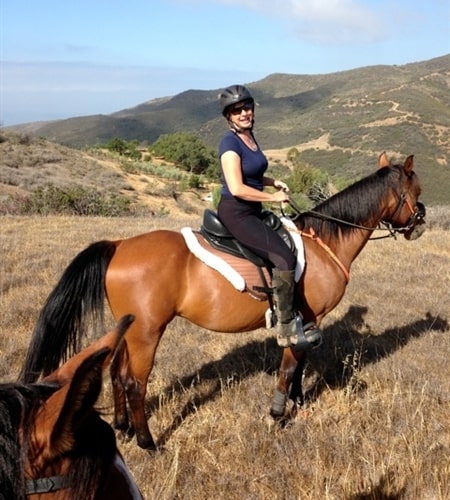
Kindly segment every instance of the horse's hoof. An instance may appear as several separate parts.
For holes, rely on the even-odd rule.
[[[167,448],[163,445],[159,446],[157,446],[144,449],[143,451],[152,457],[160,456],[164,453],[166,452]]]
[[[119,431],[119,433],[120,441],[123,443],[130,443],[134,436],[134,432],[128,431]]]
[[[115,429],[118,431],[124,432],[128,430],[130,426],[129,425],[128,421],[117,420],[119,421],[115,421],[113,425],[114,425],[114,429]]]
[[[137,443],[139,447],[149,452],[155,452],[159,449],[151,436],[149,437],[139,437],[139,435],[137,435]]]

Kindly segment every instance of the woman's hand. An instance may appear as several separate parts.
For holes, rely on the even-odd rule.
[[[272,194],[273,198],[272,201],[275,202],[281,202],[281,203],[285,202],[289,202],[290,197],[289,196],[288,190],[285,190],[281,188],[279,188],[279,190]]]
[[[289,188],[287,185],[287,184],[280,180],[274,180],[273,185],[276,188],[285,192],[289,192]]]

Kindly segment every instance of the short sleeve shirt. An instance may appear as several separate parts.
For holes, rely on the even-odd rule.
[[[268,162],[266,157],[259,147],[254,151],[247,146],[235,133],[230,130],[225,133],[219,145],[219,159],[226,151],[234,151],[241,158],[241,166],[242,176],[244,184],[261,191],[263,190],[263,178],[268,166]],[[225,177],[222,169],[222,195],[232,196],[226,183]]]

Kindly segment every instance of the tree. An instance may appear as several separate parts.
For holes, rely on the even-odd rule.
[[[172,134],[167,134],[161,135],[155,143],[150,146],[149,151],[153,154],[173,163],[184,170],[194,174],[205,174],[212,171],[210,170],[216,165],[218,170],[218,164],[215,153],[212,149],[206,147],[200,137],[190,133],[180,132]]]
[[[105,144],[105,148],[122,156],[125,156],[131,159],[136,160],[140,159],[141,155],[140,151],[138,149],[138,142],[139,141],[135,140],[128,142],[122,139],[116,137],[109,142]]]

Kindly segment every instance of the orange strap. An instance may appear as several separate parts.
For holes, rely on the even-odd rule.
[[[312,227],[309,228],[309,233],[303,231],[299,231],[302,236],[309,237],[325,250],[333,261],[338,265],[344,274],[345,278],[348,284],[350,278],[350,274],[348,270],[345,266],[334,253],[329,246],[324,243],[318,235],[317,235]]]

